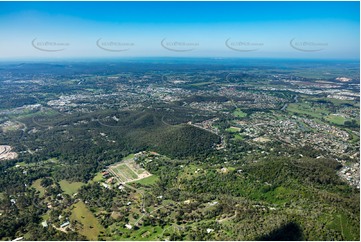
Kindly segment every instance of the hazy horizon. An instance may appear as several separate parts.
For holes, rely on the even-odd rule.
[[[0,2],[0,27],[3,33],[0,39],[0,59],[22,60],[45,59],[55,60],[60,59],[129,58],[166,58],[170,57],[189,58],[242,58],[341,59],[359,60],[359,19],[359,2]]]

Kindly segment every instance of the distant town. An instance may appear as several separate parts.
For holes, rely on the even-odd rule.
[[[258,240],[283,230],[300,231],[305,240],[354,240],[359,238],[359,191],[360,187],[359,116],[359,71],[353,63],[318,63],[324,74],[294,63],[283,70],[256,61],[246,64],[241,62],[216,64],[140,63],[104,62],[88,63],[0,64],[0,188],[0,237],[5,240],[198,240]]]

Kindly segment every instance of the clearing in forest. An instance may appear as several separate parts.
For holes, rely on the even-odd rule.
[[[153,175],[149,173],[149,172],[142,168],[137,164],[135,162],[133,158],[129,158],[131,159],[126,159],[119,163],[113,165],[108,168],[108,170],[111,174],[117,178],[117,180],[123,183],[127,183],[139,180]]]

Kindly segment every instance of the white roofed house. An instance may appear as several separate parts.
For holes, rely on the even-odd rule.
[[[70,222],[68,221],[60,225],[60,228],[64,228],[70,225]]]

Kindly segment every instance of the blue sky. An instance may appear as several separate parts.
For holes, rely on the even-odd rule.
[[[0,2],[0,59],[29,58],[114,57],[170,57],[174,56],[185,57],[219,57],[282,58],[339,59],[359,59],[360,25],[359,2]]]

